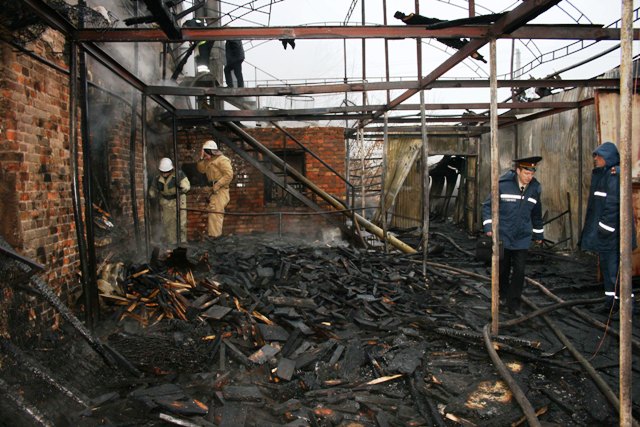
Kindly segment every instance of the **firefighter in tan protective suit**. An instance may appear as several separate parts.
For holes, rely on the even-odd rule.
[[[187,242],[187,216],[186,209],[187,205],[186,194],[190,189],[190,183],[187,177],[182,171],[178,171],[178,179],[176,180],[176,175],[172,161],[168,158],[161,158],[159,166],[160,175],[155,179],[149,189],[149,197],[154,198],[159,196],[160,212],[162,227],[165,239],[171,244],[177,244],[176,233],[177,216],[176,207],[176,181],[180,191],[180,208],[182,209],[180,215],[180,238],[181,242]]]
[[[225,208],[230,201],[229,186],[233,178],[233,170],[230,159],[222,154],[215,141],[209,140],[204,143],[201,153],[200,159],[197,163],[197,170],[201,173],[206,174],[208,180],[211,186],[211,192],[208,207],[209,212],[208,216],[207,229],[208,236],[214,238],[221,236],[222,232]]]

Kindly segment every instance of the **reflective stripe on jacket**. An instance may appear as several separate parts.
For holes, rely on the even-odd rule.
[[[149,189],[149,195],[153,198],[159,194],[163,199],[175,199],[176,193],[176,181],[175,172],[172,172],[169,176],[165,177],[160,174],[156,179],[154,185],[151,185]],[[178,172],[180,191],[183,194],[190,190],[190,183],[185,174],[181,170]]]
[[[517,173],[513,170],[509,170],[499,178],[499,239],[503,241],[504,248],[514,250],[529,249],[532,240],[544,240],[541,199],[541,185],[534,177],[522,194],[518,184]],[[491,206],[491,194],[482,205],[483,230],[485,233],[492,230]]]
[[[593,168],[585,220],[579,243],[582,250],[599,252],[618,251],[620,238],[620,180],[619,153],[613,143],[607,142],[595,148],[594,154],[600,155],[605,161],[605,167]],[[636,247],[635,219],[632,223],[632,248]]]

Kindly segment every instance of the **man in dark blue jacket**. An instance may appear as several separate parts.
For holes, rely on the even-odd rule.
[[[521,295],[524,285],[526,257],[533,238],[538,244],[543,242],[543,227],[541,197],[541,185],[534,176],[537,164],[542,158],[537,156],[514,160],[516,170],[510,170],[499,178],[499,239],[503,242],[504,254],[500,262],[499,281],[501,302],[506,302],[508,311],[517,316],[521,315],[520,308]],[[491,199],[491,193],[483,204],[482,214],[483,218],[483,229],[487,236],[492,236]]]
[[[617,310],[618,306],[619,290],[617,286],[618,281],[620,230],[620,206],[619,153],[615,145],[611,142],[606,142],[593,150],[594,164],[585,221],[579,243],[582,250],[598,252],[599,258],[599,265],[603,280],[606,302],[596,311],[606,313]],[[633,222],[632,247],[636,248],[635,225]]]

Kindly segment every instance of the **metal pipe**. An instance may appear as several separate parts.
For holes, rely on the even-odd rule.
[[[496,38],[490,40],[490,113],[491,157],[491,207],[492,229],[492,272],[491,291],[492,299],[491,303],[492,325],[492,333],[496,336],[499,332],[499,271],[500,267],[499,260],[499,179],[499,157],[498,134],[497,101],[497,75],[496,52]]]
[[[620,395],[620,426],[632,426],[632,353],[630,343],[632,335],[632,270],[633,266],[632,255],[632,234],[634,229],[632,225],[634,221],[632,201],[632,140],[633,74],[632,58],[633,54],[633,0],[623,0],[622,5],[620,85],[620,139],[619,144],[620,158],[620,264],[618,273],[620,278],[620,368],[619,373]]]
[[[572,344],[566,336],[555,325],[547,316],[541,316],[552,330],[592,378],[605,397],[609,400],[616,409],[618,408],[618,400],[606,382],[604,381],[593,367]],[[442,264],[430,262],[430,266],[449,270],[482,280],[490,280],[488,277],[462,269]],[[561,304],[571,304],[576,301],[565,302],[540,284],[528,278],[526,280],[535,284],[547,295]],[[524,302],[537,312],[544,313],[544,309],[541,309],[526,297],[522,297]],[[510,321],[504,325],[513,325],[520,322]],[[570,308],[576,313],[577,308]],[[636,425],[635,420],[633,420],[633,425]]]
[[[89,99],[87,73],[86,55],[82,46],[80,49],[79,62],[81,93],[81,128],[83,156],[83,187],[85,207],[84,212],[87,248],[87,279],[84,290],[85,294],[85,308],[87,325],[92,332],[99,317],[99,307],[96,271],[97,265],[95,250],[95,239],[93,217],[93,180],[91,146],[91,137],[89,117]]]
[[[486,324],[483,328],[483,335],[485,346],[490,357],[499,374],[506,383],[512,392],[515,399],[523,411],[528,422],[529,426],[541,426],[534,409],[522,390],[509,372],[509,370],[499,357],[489,336],[489,328],[490,324]]]
[[[575,347],[562,331],[556,325],[548,316],[542,316],[542,318],[556,335],[561,342],[586,371],[600,390],[604,396],[620,414],[620,426],[638,426],[631,416],[631,412],[629,411],[628,417],[624,423],[621,404],[610,387],[597,372],[596,370],[582,354]],[[536,305],[523,295],[522,300],[535,310],[540,309]],[[622,392],[622,382],[621,384],[621,394]],[[628,375],[631,375],[630,370]]]
[[[586,323],[596,327],[615,337],[619,340],[620,336],[619,331],[614,328],[611,324],[605,324],[593,318],[591,313],[588,314],[576,308],[571,308],[571,311]],[[551,291],[536,280],[526,277],[525,280],[529,283],[539,288],[541,292],[553,300],[559,303],[563,303],[565,301],[551,292]],[[640,340],[633,338],[631,340],[631,344],[636,350],[640,351]]]

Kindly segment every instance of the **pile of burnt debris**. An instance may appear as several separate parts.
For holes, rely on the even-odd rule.
[[[155,251],[148,262],[137,264],[113,258],[101,264],[100,284],[103,319],[97,331],[81,340],[76,329],[66,325],[56,338],[20,349],[7,338],[1,339],[0,389],[6,397],[0,403],[0,421],[8,425],[41,425],[322,426],[508,426],[528,423],[526,404],[543,425],[575,426],[613,425],[619,417],[610,396],[618,393],[618,359],[617,318],[589,314],[601,293],[593,262],[570,254],[540,250],[531,251],[523,319],[501,314],[499,334],[487,340],[490,321],[490,268],[473,257],[474,240],[461,230],[443,226],[430,235],[427,263],[418,255],[405,255],[338,244],[308,244],[275,236],[230,236],[166,251]],[[599,380],[587,375],[585,363],[598,374]],[[637,351],[637,329],[634,325],[633,351]],[[588,360],[576,361],[574,350]]]

